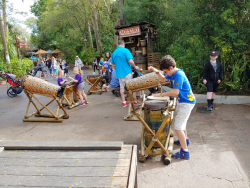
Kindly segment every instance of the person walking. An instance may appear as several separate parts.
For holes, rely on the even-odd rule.
[[[80,68],[78,69],[81,70],[81,75],[83,75],[83,71],[80,69],[84,66],[81,60],[77,55],[76,57],[75,63],[75,67],[76,67]]]
[[[92,74],[95,74],[95,69],[98,70],[97,65],[97,60],[95,56],[93,60],[94,73]]]
[[[218,91],[218,87],[222,80],[223,75],[223,71],[221,63],[217,60],[219,51],[210,51],[210,60],[205,63],[203,74],[203,83],[206,85],[207,89],[207,104],[208,102],[207,109],[208,111],[212,111],[213,107],[213,102],[215,97],[215,93]]]
[[[135,66],[134,60],[133,62],[133,57],[131,53],[128,49],[125,48],[125,44],[123,40],[119,40],[117,49],[113,52],[111,59],[111,62],[114,70],[116,70],[116,75],[119,80],[120,84],[120,91],[122,102],[122,106],[125,107],[130,104],[128,103],[130,102],[126,102],[125,98],[124,89],[126,80],[129,80],[133,78],[132,73],[132,67],[133,67],[137,70],[139,70],[139,66]],[[141,105],[136,101],[134,101],[134,105]],[[134,91],[133,96],[136,100],[136,94]]]

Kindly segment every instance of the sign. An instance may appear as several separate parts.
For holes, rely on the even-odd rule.
[[[28,47],[23,45],[21,46],[17,46],[17,48],[26,48]]]
[[[132,36],[141,35],[141,30],[139,25],[137,26],[130,27],[126,28],[117,30],[119,31],[119,33],[120,37],[122,38]]]
[[[20,46],[24,45],[25,47],[27,44],[28,43],[17,42],[17,45]]]

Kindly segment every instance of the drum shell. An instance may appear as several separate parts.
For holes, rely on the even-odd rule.
[[[48,82],[38,78],[28,75],[27,75],[22,78],[21,83],[22,88],[31,92],[34,93],[48,95],[60,97],[62,97],[64,93],[64,88],[54,84]]]
[[[152,72],[154,73],[151,73],[143,75],[143,76],[128,80],[125,83],[125,89],[128,90],[134,90],[139,89],[150,88],[151,86],[155,86],[154,87],[160,83],[160,81],[156,73]]]
[[[162,123],[165,118],[165,117],[162,110],[152,110],[144,109],[144,120],[147,124],[153,131],[155,133],[157,132]],[[159,136],[158,139],[163,145],[164,146],[165,146],[167,135],[167,131],[168,133],[169,126],[168,121],[167,123],[162,131]],[[145,130],[145,145],[148,146],[152,140],[152,136],[150,132],[146,129]],[[159,147],[159,146],[156,142],[153,147]]]

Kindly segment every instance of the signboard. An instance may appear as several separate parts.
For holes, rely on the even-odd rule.
[[[24,42],[17,42],[17,45],[20,46],[24,45],[25,46],[28,44]]]
[[[19,48],[26,48],[28,47],[23,45],[21,46],[16,46]]]
[[[119,33],[120,37],[122,38],[132,36],[141,35],[141,30],[139,25],[137,26],[130,27],[126,28],[117,30],[119,31]]]

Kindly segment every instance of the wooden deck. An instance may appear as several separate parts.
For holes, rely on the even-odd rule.
[[[136,178],[137,172],[137,147],[133,145],[123,145],[122,142],[89,142],[77,143],[67,142],[63,143],[33,142],[6,142],[0,141],[0,187],[39,187],[111,187],[132,188],[137,187],[137,182]],[[15,150],[18,148],[23,148],[21,149]]]

